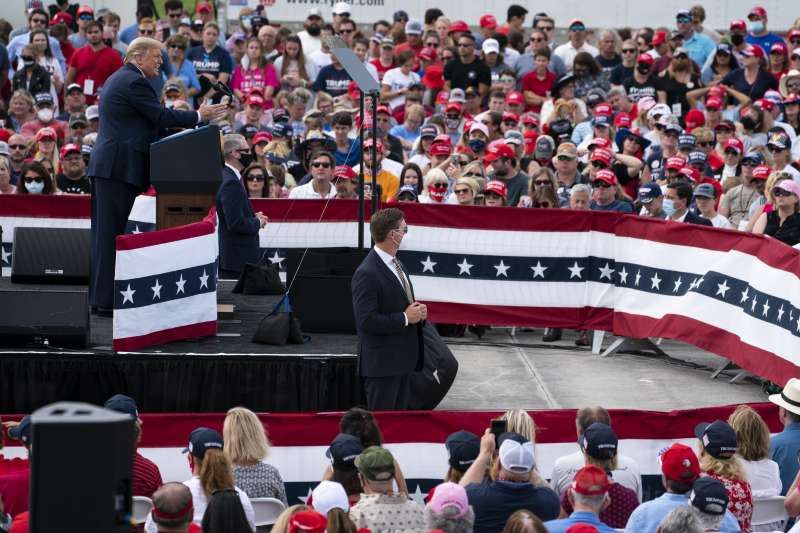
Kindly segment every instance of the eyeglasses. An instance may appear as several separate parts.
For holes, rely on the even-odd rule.
[[[28,147],[26,145],[18,144],[10,144],[9,147],[10,149],[15,150],[24,150]]]
[[[592,183],[592,186],[596,188],[610,188],[613,186],[612,185],[606,182],[602,181],[596,181]]]
[[[47,24],[47,19],[39,18],[32,18],[31,21],[31,23],[38,24]]]
[[[782,188],[774,187],[772,191],[773,196],[780,197],[787,197],[791,195],[792,195],[792,193]]]
[[[314,162],[310,165],[315,168],[330,168],[331,166],[332,165],[328,162]]]
[[[432,42],[425,43],[425,45],[426,47],[435,48],[439,46],[439,43],[434,41],[430,41]]]
[[[534,180],[534,185],[537,186],[550,186],[553,184],[548,180]]]
[[[262,174],[251,174],[246,177],[247,182],[248,181],[254,181],[261,182],[265,180],[265,176]]]
[[[553,31],[554,27],[555,26],[540,26],[536,29],[547,32]]]
[[[143,28],[138,28],[138,32],[143,35],[153,35],[155,32],[155,30]]]
[[[637,52],[637,50],[632,48],[630,49],[622,49],[622,53],[628,53],[632,54]]]
[[[465,188],[463,189],[454,189],[454,193],[457,194],[466,194],[471,191],[469,188]]]
[[[174,49],[185,50],[185,47],[182,46],[177,44],[176,44],[169,45],[168,49]]]
[[[54,143],[55,141],[55,139],[51,137],[43,137],[37,142],[42,143]]]

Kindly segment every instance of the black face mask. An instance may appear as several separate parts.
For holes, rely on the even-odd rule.
[[[321,32],[321,28],[317,26],[311,26],[307,27],[307,31],[309,35],[315,37],[319,36]]]
[[[640,74],[645,75],[649,74],[650,70],[650,67],[645,65],[637,65],[636,69]]]
[[[731,34],[730,37],[731,42],[734,46],[738,46],[742,44],[744,41],[744,36],[739,34]]]
[[[247,168],[253,161],[253,157],[251,153],[247,152],[249,153],[240,153],[240,158],[239,160],[243,167],[243,168]]]
[[[758,123],[753,118],[749,116],[745,116],[740,119],[741,123],[745,130],[751,131],[755,131],[758,127]]]

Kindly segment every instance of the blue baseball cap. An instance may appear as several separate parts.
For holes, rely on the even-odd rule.
[[[597,115],[592,118],[591,123],[592,127],[602,127],[607,128],[611,126],[611,117],[604,115]]]
[[[331,460],[333,467],[339,470],[355,470],[355,459],[365,450],[359,438],[349,434],[341,433],[332,441],[325,455]]]
[[[117,394],[108,399],[104,404],[104,408],[121,413],[128,414],[135,419],[138,419],[138,408],[136,402],[131,397],[121,394]]]
[[[449,463],[452,468],[461,472],[465,472],[469,468],[479,455],[480,449],[480,438],[473,433],[465,430],[460,430],[448,436],[445,442],[445,446],[449,454]]]
[[[692,165],[697,163],[705,165],[707,161],[707,157],[705,153],[700,151],[694,151],[689,153],[688,160],[688,165]]]
[[[661,188],[657,183],[653,182],[649,182],[644,184],[639,188],[638,195],[639,201],[643,204],[648,204],[663,195]]]
[[[212,449],[216,449],[223,450],[223,437],[216,431],[210,428],[200,427],[192,431],[189,438],[189,443],[182,453],[190,452],[192,455],[201,459],[203,458],[207,450]]]
[[[696,426],[694,432],[696,437],[702,441],[705,450],[713,457],[720,459],[724,459],[732,457],[737,450],[738,445],[736,433],[733,429],[727,422],[720,420],[716,420],[711,423],[701,423]]]
[[[28,446],[31,444],[32,436],[32,426],[30,416],[27,416],[22,419],[18,425],[13,427],[8,430],[8,434],[10,438],[22,441],[24,445]]]
[[[412,185],[404,185],[400,187],[400,188],[397,194],[398,198],[399,197],[404,194],[409,194],[414,198],[412,199],[417,199],[418,195],[417,191],[416,186]]]
[[[748,151],[742,159],[742,163],[746,160],[750,160],[756,163],[756,164],[760,164],[764,161],[760,153],[756,151]]]
[[[286,138],[291,136],[292,130],[291,126],[287,123],[283,122],[275,122],[270,129],[273,137],[277,137]]]

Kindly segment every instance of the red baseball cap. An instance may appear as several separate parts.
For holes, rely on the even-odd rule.
[[[443,67],[440,65],[432,65],[427,67],[421,81],[428,89],[440,89],[444,87],[445,81],[443,77]],[[446,91],[440,91],[437,96],[437,103],[446,103],[449,97],[449,93]],[[426,50],[424,49],[420,54],[420,58],[423,59],[422,54]]]
[[[735,19],[730,22],[729,29],[732,30],[739,30],[746,31],[746,24],[744,20],[739,19]]]
[[[701,127],[705,125],[705,117],[704,113],[700,110],[696,109],[690,109],[686,115],[685,119],[686,129],[690,132],[695,128]]]
[[[290,518],[288,526],[288,533],[324,533],[328,524],[326,517],[319,513],[313,510],[311,511],[302,511],[297,513]]]
[[[774,43],[773,43],[771,47],[770,48],[770,53],[774,52],[778,52],[784,55],[788,55],[788,48],[786,44],[782,41],[778,41]]]
[[[601,137],[596,137],[591,140],[587,146],[588,150],[604,149],[608,149],[611,145],[611,140]]]
[[[76,144],[70,143],[63,146],[60,151],[60,158],[65,158],[67,154],[74,153],[81,153],[81,147]]]
[[[56,141],[57,137],[57,133],[53,128],[49,127],[43,127],[37,131],[35,137],[35,141],[39,141],[44,138],[50,138]]]
[[[595,148],[591,153],[590,161],[598,161],[603,162],[606,166],[610,165],[613,158],[613,153],[609,149],[605,148]]]
[[[469,26],[462,20],[456,20],[451,23],[449,28],[448,33],[457,32],[469,32]]]
[[[775,103],[771,100],[766,99],[762,98],[763,99],[756,100],[754,104],[761,108],[762,110],[767,111],[772,111],[775,107]]]
[[[433,61],[436,57],[436,52],[433,48],[427,47],[422,49],[419,53],[418,58],[427,61]]]
[[[752,8],[748,14],[748,18],[755,15],[756,16],[760,18],[766,18],[767,16],[767,12],[765,8],[761,6],[757,6]]]
[[[744,146],[742,141],[736,137],[732,137],[728,139],[724,145],[724,150],[732,149],[736,151],[738,154],[742,154],[744,150]]]
[[[248,97],[246,101],[246,105],[261,107],[263,108],[265,104],[264,99],[257,95],[252,95]]]
[[[256,145],[262,142],[266,142],[268,143],[272,141],[273,137],[272,133],[265,131],[259,131],[253,136],[252,141],[254,145]]]
[[[524,115],[522,120],[523,124],[528,124],[538,126],[540,125],[539,119],[534,115],[532,114],[528,114]]]
[[[84,14],[89,14],[93,16],[94,16],[94,11],[90,6],[86,5],[82,5],[77,9],[76,13],[77,17],[79,17]]]
[[[787,39],[790,43],[793,39],[800,38],[800,29],[797,28],[793,28],[788,32],[787,37]]]
[[[502,114],[502,122],[509,121],[513,121],[516,125],[519,121],[519,117],[517,114],[510,112],[507,111]]]
[[[196,13],[212,13],[213,9],[211,4],[207,2],[201,2],[197,4],[196,9]]]
[[[713,109],[718,110],[722,108],[722,100],[717,97],[711,97],[706,100],[705,104],[706,110]]]
[[[452,148],[452,142],[449,136],[445,134],[440,134],[435,137],[431,144],[430,151],[431,155],[441,156],[445,156],[450,155]]]
[[[354,170],[350,166],[344,165],[339,165],[334,170],[334,179],[339,178],[348,179],[354,181],[359,178]]]
[[[506,184],[501,181],[497,180],[491,180],[486,183],[484,190],[484,193],[488,192],[492,192],[502,197],[504,200],[507,199],[507,188]]]
[[[772,171],[772,168],[766,165],[762,164],[757,166],[753,169],[752,176],[753,179],[757,179],[766,180],[769,176]]]
[[[529,155],[534,153],[536,141],[539,135],[540,134],[532,130],[526,130],[523,134],[524,150],[525,154]]]
[[[505,100],[506,104],[511,105],[524,105],[524,98],[521,92],[517,91],[510,91],[506,96]]]
[[[439,105],[446,105],[449,101],[449,91],[445,91],[443,90],[438,93],[436,97],[435,103]],[[430,68],[426,69],[426,75],[429,69],[434,67],[428,67]]]
[[[654,63],[654,59],[652,55],[645,53],[641,53],[637,58],[637,63],[645,63],[649,65],[653,65]]]
[[[747,57],[752,57],[765,58],[765,53],[762,47],[758,45],[750,45],[745,48],[741,50],[741,54]]]
[[[607,473],[602,469],[595,465],[589,464],[580,469],[576,474],[572,486],[573,491],[586,496],[598,496],[608,492],[610,485]]]
[[[479,23],[480,27],[485,28],[492,29],[496,28],[498,24],[496,19],[493,15],[489,14],[485,14],[480,17]]]
[[[54,15],[49,24],[49,26],[53,26],[57,24],[62,23],[68,26],[73,26],[74,20],[71,14],[67,12],[60,11],[55,15]]]
[[[391,112],[388,106],[384,105],[379,105],[376,110],[376,114],[380,114],[383,113],[391,116]]]
[[[679,443],[675,443],[660,456],[660,460],[662,472],[667,479],[687,484],[691,484],[700,476],[700,468],[698,459],[693,450],[689,447]]]
[[[723,87],[719,85],[711,87],[708,91],[707,96],[709,98],[717,97],[715,98],[723,99],[726,93],[726,89]]]
[[[613,116],[613,108],[609,103],[605,102],[600,102],[593,107],[593,115],[604,115],[609,117]]]
[[[375,140],[370,137],[365,140],[363,145],[365,149],[370,148],[374,145],[379,153],[383,153],[384,149],[383,144],[380,139]]]
[[[360,95],[360,90],[357,85],[355,81],[351,81],[347,89],[348,95],[353,103],[358,102]]]
[[[506,143],[504,139],[499,139],[490,143],[486,149],[486,153],[485,158],[486,162],[490,163],[500,158],[505,158],[512,159],[516,157],[514,149]]]
[[[652,38],[651,43],[654,47],[662,44],[666,41],[667,36],[667,32],[663,30],[656,32]]]
[[[452,110],[454,110],[460,113],[462,111],[462,107],[460,103],[456,102],[449,102],[445,108],[445,112]]]
[[[700,172],[696,168],[689,166],[683,166],[679,171],[679,173],[689,178],[692,182],[699,183],[701,179]]]
[[[606,169],[602,169],[597,171],[592,181],[601,181],[613,186],[613,185],[617,185],[618,182],[615,174],[613,171]]]
[[[679,170],[684,167],[686,163],[685,159],[679,156],[672,156],[667,159],[665,166],[666,169],[670,169]]]

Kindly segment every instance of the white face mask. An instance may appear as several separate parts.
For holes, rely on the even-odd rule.
[[[44,181],[34,181],[24,184],[29,194],[41,194],[44,189]]]
[[[51,108],[43,108],[37,111],[37,117],[41,122],[48,123],[53,119],[54,113]]]
[[[175,103],[175,100],[171,99],[166,99],[165,102],[165,106],[168,108],[173,108]]]

